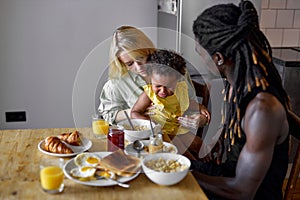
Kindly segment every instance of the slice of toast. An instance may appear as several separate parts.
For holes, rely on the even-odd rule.
[[[133,175],[139,171],[141,167],[141,162],[139,158],[130,155],[126,155],[123,150],[120,149],[116,151],[101,159],[100,163],[100,167],[106,170],[112,171],[114,173],[119,176],[124,176],[128,177]]]

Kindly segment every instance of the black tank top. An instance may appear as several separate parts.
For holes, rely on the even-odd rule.
[[[287,136],[285,140],[281,144],[277,144],[274,149],[274,153],[270,167],[267,173],[256,194],[254,199],[260,200],[263,199],[282,200],[282,186],[286,175],[288,164],[289,137]],[[230,152],[227,153],[227,159],[224,166],[224,175],[233,176],[235,175],[235,169],[238,157],[246,141],[246,135],[242,130],[242,137],[238,138],[235,133],[235,143],[232,147]],[[285,107],[284,101],[275,88],[270,87],[265,91],[260,88],[256,88],[249,94],[245,98],[242,103],[241,110],[241,119],[244,116],[246,108],[249,103],[257,94],[261,92],[266,92],[270,93],[276,97],[282,104]]]

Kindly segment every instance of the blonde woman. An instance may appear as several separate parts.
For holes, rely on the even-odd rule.
[[[146,84],[148,80],[146,72],[143,66],[149,54],[155,51],[155,47],[151,40],[141,31],[135,27],[127,26],[120,27],[114,32],[110,48],[109,61],[110,59],[109,80],[104,85],[100,95],[100,104],[98,110],[101,115],[111,124],[115,123],[121,120],[125,119],[124,110],[130,113],[130,109],[135,103],[139,96],[143,91],[142,87]]]

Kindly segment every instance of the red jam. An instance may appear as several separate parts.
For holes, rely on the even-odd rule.
[[[124,131],[119,129],[113,128],[114,129],[110,129],[107,138],[107,150],[112,152],[117,150],[120,149],[124,149]]]

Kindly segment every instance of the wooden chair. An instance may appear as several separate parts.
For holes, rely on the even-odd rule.
[[[210,91],[209,93],[210,85],[208,84],[204,84],[197,82],[193,80],[192,81],[193,85],[194,85],[196,96],[202,99],[201,105],[202,103],[207,109],[209,104],[210,98]],[[197,136],[199,136],[201,137],[203,133],[203,127],[199,128],[198,128],[197,132]]]
[[[293,197],[296,191],[296,186],[299,175],[300,169],[300,146],[299,142],[297,144],[296,153],[294,157],[290,174],[285,188],[283,188],[284,192],[284,200],[288,200],[293,199]],[[291,135],[297,139],[299,141],[300,141],[300,119],[297,115],[292,112],[289,111],[288,116],[289,125],[289,129],[290,135]]]

